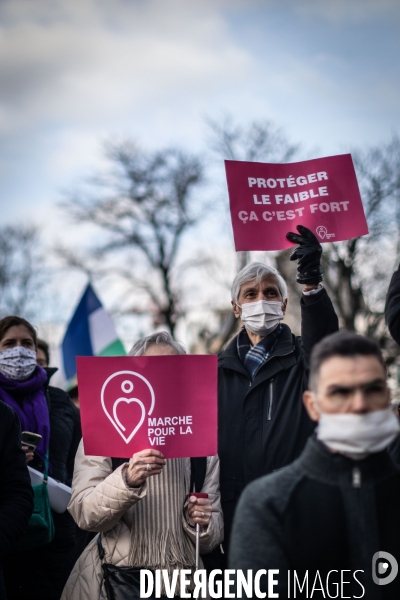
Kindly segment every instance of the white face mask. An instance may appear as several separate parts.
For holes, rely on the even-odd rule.
[[[282,309],[282,302],[278,302],[259,300],[260,301],[246,303],[242,305],[238,305],[242,310],[241,319],[246,328],[251,332],[258,335],[265,336],[273,331],[284,317]]]
[[[332,414],[322,413],[317,428],[317,438],[323,442],[329,449],[339,452],[353,459],[361,459],[372,453],[377,453],[387,448],[400,432],[400,423],[390,407],[389,408],[361,414]]]
[[[28,379],[36,368],[36,351],[20,346],[15,346],[15,347],[0,351],[0,372],[6,377],[13,380],[22,381]]]

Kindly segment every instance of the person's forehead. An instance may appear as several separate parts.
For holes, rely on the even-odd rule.
[[[9,328],[5,333],[3,339],[6,338],[8,339],[13,338],[21,338],[28,339],[28,338],[33,341],[33,337],[31,332],[30,332],[26,326],[21,324],[22,325],[15,325]]]
[[[173,347],[167,344],[152,344],[147,347],[145,352],[144,355],[148,356],[174,355],[177,354],[177,353]]]
[[[334,356],[323,362],[320,368],[318,380],[320,385],[326,386],[335,385],[347,385],[351,386],[358,385],[381,378],[386,380],[386,375],[384,367],[376,357],[372,355],[362,356],[364,355],[357,355],[353,357],[348,357]]]
[[[264,277],[260,280],[253,279],[246,282],[241,286],[240,291],[251,288],[260,288],[267,286],[271,286],[276,287],[278,290],[279,288],[277,277],[273,274],[269,274]]]

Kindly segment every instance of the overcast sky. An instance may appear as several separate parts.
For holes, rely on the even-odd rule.
[[[0,192],[3,222],[34,220],[43,225],[48,241],[60,238],[60,212],[56,206],[61,190],[72,187],[100,161],[101,142],[111,136],[133,136],[150,149],[176,143],[195,150],[204,150],[205,141],[204,116],[215,118],[228,111],[242,124],[256,118],[267,118],[282,126],[291,139],[325,156],[388,140],[393,131],[399,131],[400,93],[400,2],[396,0],[6,0],[0,0]],[[61,233],[66,237],[71,232],[64,226]]]
[[[260,117],[271,119],[285,128],[290,137],[329,155],[357,145],[383,142],[398,126],[400,106],[400,2],[393,0],[179,0],[2,0],[0,7],[0,118],[1,142],[0,186],[4,217],[9,221],[36,214],[40,205],[51,211],[61,189],[75,181],[99,159],[100,141],[111,135],[133,135],[149,147],[173,143],[201,149],[204,142],[204,114],[215,118],[227,110],[241,122]]]

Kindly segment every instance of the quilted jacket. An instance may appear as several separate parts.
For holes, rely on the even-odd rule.
[[[102,541],[105,552],[104,562],[120,566],[127,566],[131,545],[131,528],[134,505],[142,499],[147,493],[146,481],[140,488],[130,488],[126,485],[124,475],[126,463],[113,471],[111,458],[84,455],[82,441],[76,457],[71,499],[68,509],[80,528],[88,531],[107,532]],[[96,536],[88,545],[76,563],[64,589],[61,600],[98,600],[104,593],[101,563],[98,553]],[[209,553],[223,540],[223,520],[220,502],[219,485],[219,461],[217,456],[207,458],[207,471],[202,491],[208,493],[213,505],[214,511],[207,529],[200,534],[200,553]],[[188,524],[182,512],[182,525],[185,532],[195,545],[195,529]],[[185,465],[186,473],[185,480],[190,481],[190,459],[188,458]]]

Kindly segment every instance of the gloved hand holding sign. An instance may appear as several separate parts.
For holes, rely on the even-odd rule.
[[[290,256],[290,260],[298,260],[296,281],[301,284],[308,285],[316,285],[323,280],[323,270],[320,263],[322,252],[322,247],[313,233],[308,229],[301,225],[297,225],[298,234],[291,232],[287,233],[286,237],[290,242],[298,244]]]

